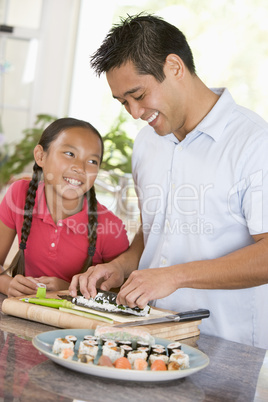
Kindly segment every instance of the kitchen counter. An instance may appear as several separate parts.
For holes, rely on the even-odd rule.
[[[50,402],[101,401],[155,402],[160,401],[209,401],[213,402],[222,401],[268,401],[268,355],[265,350],[228,341],[210,336],[202,335],[194,340],[197,348],[209,356],[210,363],[207,367],[188,377],[163,383],[147,383],[104,379],[72,371],[57,365],[48,359],[32,346],[31,340],[34,336],[45,331],[55,330],[57,328],[6,315],[0,312],[0,401]],[[5,297],[0,293],[0,307]]]

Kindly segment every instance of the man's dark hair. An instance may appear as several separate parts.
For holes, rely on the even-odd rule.
[[[192,52],[183,33],[176,27],[165,21],[160,17],[148,14],[139,14],[135,16],[129,16],[125,19],[121,18],[120,24],[115,24],[108,33],[100,47],[91,57],[91,66],[95,71],[98,76],[112,69],[117,68],[129,61],[133,62],[139,74],[152,75],[161,83],[165,78],[163,69],[166,58],[169,54],[175,54],[179,56],[187,67],[191,74],[195,74],[195,67]]]

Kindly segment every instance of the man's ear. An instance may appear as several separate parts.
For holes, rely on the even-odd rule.
[[[178,55],[174,54],[169,54],[166,58],[164,69],[165,74],[169,73],[170,74],[179,79],[182,79],[184,76],[185,72],[185,68],[184,64],[182,60]]]
[[[34,157],[35,161],[39,167],[43,168],[46,154],[46,152],[44,151],[42,146],[38,144],[34,149]]]

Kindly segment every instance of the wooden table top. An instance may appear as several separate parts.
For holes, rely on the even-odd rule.
[[[30,402],[71,402],[75,400],[84,401],[129,401],[141,402],[170,401],[243,401],[268,401],[268,374],[266,350],[227,341],[223,339],[205,335],[201,335],[192,339],[191,344],[209,356],[210,363],[206,368],[188,377],[167,382],[153,383],[146,383],[105,379],[72,371],[57,365],[38,352],[32,345],[31,341],[33,337],[39,333],[56,329],[57,328],[3,314],[1,310],[0,317],[0,400],[16,400]],[[5,297],[0,294],[0,307]]]

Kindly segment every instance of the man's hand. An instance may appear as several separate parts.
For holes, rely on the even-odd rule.
[[[177,289],[173,276],[173,271],[171,267],[167,268],[147,269],[132,272],[127,280],[121,288],[119,292],[116,300],[118,304],[128,305],[130,307],[138,306],[140,308],[144,308],[151,300],[164,298],[172,293]]]
[[[82,274],[78,274],[73,277],[71,283],[69,287],[70,295],[76,298],[78,286],[81,292],[86,298],[95,297],[97,293],[97,288],[100,288],[102,290],[109,290],[112,288],[120,287],[124,280],[124,271],[120,267],[120,265],[113,262],[108,262],[110,263],[100,264],[95,266],[89,267],[87,271]]]

